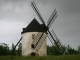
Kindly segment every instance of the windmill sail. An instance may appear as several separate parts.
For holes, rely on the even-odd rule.
[[[44,34],[45,28],[45,26],[43,32],[44,33],[38,33],[38,34],[32,44],[32,47],[36,49],[38,51],[40,48],[44,40],[44,38],[42,38]],[[33,2],[35,1],[31,2],[31,5],[33,9],[42,23],[46,26],[44,20],[39,11],[35,3]]]
[[[62,46],[59,40],[53,30],[51,32],[58,45],[60,48],[61,50]]]
[[[61,51],[61,44],[59,40],[53,30],[52,31],[51,33],[48,29],[48,37],[52,44],[53,45],[55,45],[59,51],[60,53]]]
[[[34,39],[31,46],[33,47],[31,48],[35,48],[39,41],[41,36],[43,35],[42,32],[39,32],[35,38]]]
[[[39,11],[34,1],[30,3],[32,4],[31,5],[33,9],[42,23],[45,24],[44,20]]]
[[[55,15],[51,22],[49,23],[48,23],[47,27],[50,28],[53,22],[54,22],[58,15]]]
[[[38,52],[41,47],[43,43],[46,38],[46,36],[44,32],[39,32],[33,41],[31,47],[32,45],[32,49],[33,48]]]
[[[38,52],[41,47],[43,43],[46,38],[46,36],[44,32],[43,35],[40,39],[38,44],[36,45],[35,50]]]
[[[51,15],[48,21],[47,22],[47,27],[50,28],[50,27],[58,15],[57,14],[56,8]]]

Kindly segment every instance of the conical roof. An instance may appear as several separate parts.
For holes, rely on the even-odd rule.
[[[28,32],[42,32],[43,30],[41,26],[41,24],[39,24],[39,22],[34,18],[26,28],[23,28],[23,32],[22,30],[21,34]]]

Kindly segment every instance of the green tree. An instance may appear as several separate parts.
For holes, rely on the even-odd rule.
[[[52,55],[52,47],[48,45],[47,46],[47,55]]]
[[[0,43],[0,55],[10,55],[10,50],[8,44],[4,43]]]
[[[17,54],[20,55],[22,54],[22,44],[20,42],[18,46]]]
[[[52,45],[54,46],[47,46],[47,55],[60,55],[60,53],[56,46]]]
[[[11,52],[12,55],[16,55],[17,53],[16,52],[16,48],[13,47],[15,47],[14,43],[12,43],[12,47]]]
[[[67,54],[78,54],[78,51],[72,48],[68,45],[67,48]]]
[[[68,54],[67,53],[66,49],[67,51],[67,49],[65,45],[62,45],[61,50],[62,55]]]
[[[80,46],[78,46],[78,53],[80,53]]]

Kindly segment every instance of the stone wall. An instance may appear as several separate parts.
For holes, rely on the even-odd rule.
[[[46,38],[44,41],[41,47],[38,52],[37,52],[31,48],[31,45],[33,41],[32,36],[32,34],[35,34],[35,36],[39,33],[37,32],[26,32],[28,33],[23,33],[22,36],[23,37],[22,40],[22,56],[30,56],[32,53],[34,55],[35,52],[35,55],[40,56],[46,56],[47,55],[46,46],[47,48],[46,43]],[[45,36],[47,35],[45,34],[44,34]]]

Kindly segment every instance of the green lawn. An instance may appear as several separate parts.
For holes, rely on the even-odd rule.
[[[80,60],[80,54],[76,55],[66,55],[54,56],[46,56],[42,57],[44,56],[40,57],[33,57],[27,56],[29,57],[16,56],[0,56],[0,60]]]

